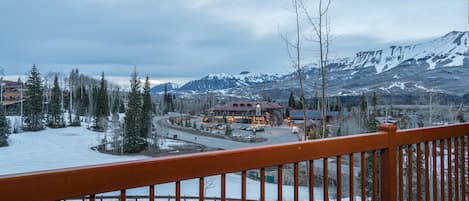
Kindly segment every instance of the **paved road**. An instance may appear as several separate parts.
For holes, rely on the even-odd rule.
[[[219,138],[198,135],[187,132],[166,127],[168,129],[167,132],[169,136],[176,135],[180,139],[197,143],[205,146],[224,149],[226,150],[230,149],[234,149],[250,147],[265,145],[277,144],[298,141],[298,137],[290,132],[290,130],[286,128],[266,128],[265,132],[260,133],[256,134],[261,137],[265,137],[267,140],[263,142],[255,143],[246,143],[240,142]],[[162,121],[167,121],[167,117],[157,117],[153,119],[155,122]],[[164,126],[164,123],[157,125]]]
[[[219,138],[196,135],[191,133],[173,129],[166,127],[168,132],[170,136],[176,134],[178,138],[184,140],[194,142],[205,146],[224,149],[226,150],[268,145],[284,143],[293,142],[298,142],[298,136],[291,133],[290,129],[286,128],[276,127],[272,128],[268,128],[262,133],[257,133],[262,137],[264,137],[268,140],[263,142],[257,143],[246,143],[240,142]],[[329,159],[329,177],[335,177],[336,173],[336,166],[335,159]],[[321,161],[316,160],[314,164],[316,170],[319,174],[317,175],[322,175],[323,165]],[[341,167],[343,176],[348,176],[348,165],[341,164],[343,165]],[[163,121],[167,121],[167,116],[165,117],[160,117],[154,118],[154,122]],[[354,173],[357,177],[360,170],[358,167],[355,167]],[[161,126],[164,126],[164,124],[157,124]]]

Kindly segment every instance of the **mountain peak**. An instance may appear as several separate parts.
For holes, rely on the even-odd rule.
[[[170,82],[166,82],[166,83],[159,84],[155,86],[150,89],[150,93],[160,93],[165,91],[165,87],[167,91],[177,90],[179,87],[179,85],[175,83]]]
[[[463,57],[459,56],[466,54],[469,48],[469,33],[465,31],[464,32],[458,31],[453,31],[441,37],[426,42],[402,46],[392,45],[387,49],[368,51],[364,51],[358,52],[354,58],[348,63],[348,69],[360,69],[374,67],[377,74],[389,70],[404,62],[412,60],[427,63],[428,69],[433,69],[437,67],[444,67],[461,66],[463,63]]]

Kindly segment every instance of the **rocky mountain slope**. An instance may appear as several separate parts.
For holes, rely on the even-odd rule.
[[[455,95],[461,95],[469,93],[469,87],[466,87],[469,75],[469,33],[454,31],[443,36],[427,42],[402,46],[391,46],[385,49],[359,52],[353,57],[338,59],[329,62],[327,66],[327,92],[328,96],[341,95],[355,95],[372,91],[388,94],[410,94],[434,92],[440,92]],[[282,99],[286,97],[291,89],[295,91],[299,88],[297,72],[293,72],[285,75],[255,74],[247,72],[243,72],[238,75],[215,74],[206,76],[200,79],[191,81],[180,87],[172,90],[188,94],[213,92],[232,96],[249,97],[258,96]],[[303,69],[307,94],[311,96],[316,91],[320,89],[319,69],[313,64]]]

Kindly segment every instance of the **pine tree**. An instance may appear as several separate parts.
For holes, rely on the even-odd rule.
[[[89,108],[90,108],[90,105],[89,92],[84,85],[83,87],[81,87],[80,91],[82,91],[82,94],[80,100],[80,104],[81,108],[80,115],[84,116],[85,115],[90,113],[91,112]]]
[[[144,138],[141,133],[141,122],[139,122],[141,114],[141,108],[142,103],[141,103],[140,80],[138,79],[136,69],[134,69],[131,80],[130,90],[128,100],[128,106],[127,110],[125,114],[124,135],[124,152],[129,153],[134,153],[142,151],[146,146],[146,142]]]
[[[8,140],[8,134],[10,133],[8,120],[7,119],[5,115],[5,109],[2,102],[0,102],[0,147],[9,145],[8,144],[7,138]]]
[[[61,108],[61,90],[58,83],[58,78],[56,74],[54,77],[54,85],[51,92],[51,98],[49,103],[48,116],[48,126],[54,128],[65,127],[63,112]]]
[[[125,108],[124,102],[122,101],[120,101],[119,112],[120,113],[125,113],[126,109]]]
[[[377,107],[378,101],[377,97],[376,92],[374,92],[372,98],[371,102],[372,108],[371,114],[369,116],[367,124],[368,124],[368,132],[374,132],[378,131],[379,123],[376,119],[377,113]]]
[[[42,80],[39,71],[34,64],[31,70],[30,74],[26,83],[26,89],[25,95],[28,99],[27,103],[26,101],[24,113],[26,117],[26,122],[25,120],[26,125],[24,129],[30,131],[38,131],[44,129],[43,121],[44,117],[42,109],[43,107],[42,96],[43,98],[43,91]]]
[[[174,104],[173,101],[175,98],[176,97],[172,95],[168,92],[167,87],[168,83],[166,83],[164,88],[163,103],[163,113],[166,114],[169,112],[174,112],[175,110]]]
[[[111,109],[111,114],[117,114],[119,112],[120,102],[120,93],[119,89],[117,89],[114,94],[114,98]]]
[[[294,99],[293,91],[290,91],[290,94],[288,102],[288,107],[293,109],[296,108],[295,97]]]
[[[360,119],[361,125],[360,125],[362,128],[366,126],[367,126],[367,121],[368,121],[367,117],[367,113],[368,107],[366,99],[364,92],[360,98],[360,106],[359,104],[360,112]]]
[[[105,128],[107,124],[107,118],[109,115],[109,106],[108,101],[107,86],[106,81],[104,77],[104,72],[103,72],[101,77],[100,86],[99,88],[95,88],[94,92],[95,116],[96,130],[100,131],[104,131]]]
[[[148,74],[145,81],[145,84],[143,90],[143,97],[142,95],[143,100],[141,118],[143,119],[140,121],[142,124],[142,131],[141,129],[142,136],[148,137],[151,132],[151,127],[152,111],[152,107],[150,91],[150,84]]]

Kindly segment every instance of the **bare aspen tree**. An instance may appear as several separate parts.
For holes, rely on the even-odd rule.
[[[322,92],[321,99],[322,97],[321,110],[321,114],[322,118],[321,125],[322,129],[321,138],[327,138],[326,127],[327,120],[326,113],[326,90],[325,92],[326,84],[326,69],[328,57],[329,50],[330,32],[330,28],[327,14],[331,4],[332,0],[319,0],[317,14],[316,18],[311,15],[309,10],[303,2],[299,1],[302,9],[305,14],[306,18],[308,22],[312,27],[313,31],[313,36],[315,36],[316,40],[311,37],[310,40],[319,43],[319,65],[321,72],[321,88]]]
[[[295,15],[296,25],[296,42],[295,44],[288,40],[287,36],[285,35],[280,34],[280,35],[282,39],[285,43],[286,45],[286,49],[291,62],[296,70],[297,70],[300,87],[300,101],[302,105],[303,116],[304,120],[304,138],[305,142],[308,138],[307,131],[307,121],[306,108],[304,91],[303,82],[303,78],[301,66],[300,47],[301,42],[300,39],[300,29],[299,14],[300,4],[299,0],[292,0],[293,7]],[[290,48],[294,49],[295,52],[296,50],[296,58],[291,54],[290,49]]]

